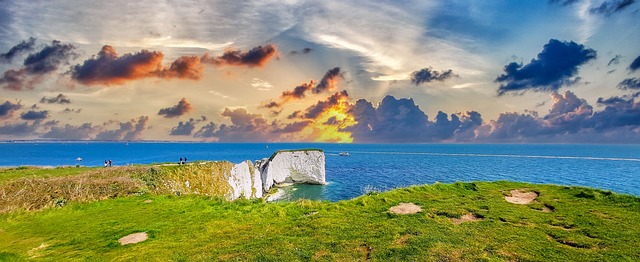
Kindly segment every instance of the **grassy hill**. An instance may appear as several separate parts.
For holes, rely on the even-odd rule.
[[[244,260],[267,261],[359,261],[363,260],[384,261],[482,260],[611,261],[640,261],[640,198],[587,188],[505,182],[482,182],[424,185],[365,195],[355,199],[335,203],[304,200],[285,203],[266,203],[262,200],[229,202],[214,194],[190,191],[179,195],[158,183],[154,190],[151,182],[174,180],[186,175],[205,172],[199,168],[185,172],[178,167],[154,168],[145,166],[128,169],[102,169],[106,178],[111,171],[119,174],[110,177],[128,177],[132,193],[89,199],[70,200],[61,205],[42,206],[31,212],[17,206],[0,213],[0,261],[44,260],[48,261],[75,260],[104,261],[179,261]],[[73,181],[98,171],[89,169],[88,173],[36,178],[13,178],[0,182],[0,197],[10,189],[9,185],[25,179],[42,181],[65,178]],[[537,193],[537,197],[532,203],[521,205],[504,201],[514,189]],[[419,213],[402,215],[388,211],[400,203],[413,203],[423,208]],[[147,232],[149,239],[136,244],[120,245],[118,239],[136,232]],[[164,179],[147,178],[154,173]]]

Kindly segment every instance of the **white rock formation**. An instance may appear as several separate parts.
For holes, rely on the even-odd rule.
[[[243,197],[246,199],[254,198],[258,198],[262,197],[263,190],[259,172],[254,168],[252,163],[247,160],[247,161],[234,165],[231,170],[230,174],[228,178],[228,182],[232,189],[229,196],[230,199],[237,199]]]
[[[270,188],[277,184],[299,183],[318,184],[326,184],[325,175],[325,156],[322,150],[293,150],[289,151],[278,151],[269,159],[265,158],[261,160],[256,161],[255,166],[248,160],[244,162],[234,165],[228,174],[228,183],[231,188],[227,198],[233,200],[242,197],[247,199],[263,197],[264,193],[268,192]],[[280,194],[284,191],[280,190]]]
[[[326,184],[325,171],[325,156],[323,151],[319,150],[294,150],[290,151],[278,151],[265,163],[259,163],[263,185],[263,189],[267,192],[274,184],[285,183],[297,183],[320,184]]]

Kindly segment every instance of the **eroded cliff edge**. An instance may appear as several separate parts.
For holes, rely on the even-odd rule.
[[[319,149],[304,149],[302,150],[283,150],[275,152],[271,157],[258,160],[253,164],[248,160],[233,166],[227,176],[227,181],[230,187],[229,193],[225,195],[226,198],[232,200],[240,198],[260,198],[272,188],[279,185],[294,183],[319,184],[321,185],[326,184],[325,163],[325,156],[323,151]]]

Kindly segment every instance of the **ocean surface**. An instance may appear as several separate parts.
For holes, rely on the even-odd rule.
[[[277,150],[286,149],[319,148],[324,150],[326,155],[326,173],[328,186],[298,185],[288,190],[287,199],[305,198],[335,201],[354,198],[372,190],[383,191],[400,187],[438,182],[449,183],[457,181],[488,181],[505,180],[540,183],[587,186],[640,196],[640,145],[594,145],[514,144],[344,144],[302,143],[170,143],[60,142],[31,142],[27,143],[0,143],[0,166],[20,166],[24,165],[47,166],[73,165],[80,164],[84,166],[102,166],[105,160],[113,160],[113,165],[146,164],[165,162],[178,162],[179,158],[185,157],[191,160],[227,160],[236,163],[246,160],[255,160],[268,157]],[[339,156],[339,152],[349,152],[350,156]]]

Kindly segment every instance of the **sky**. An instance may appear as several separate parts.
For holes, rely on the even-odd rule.
[[[430,143],[640,143],[640,5],[636,0],[460,1],[305,1],[301,0],[219,1],[85,1],[81,0],[41,1],[0,0],[0,140],[146,140],[248,142]]]

